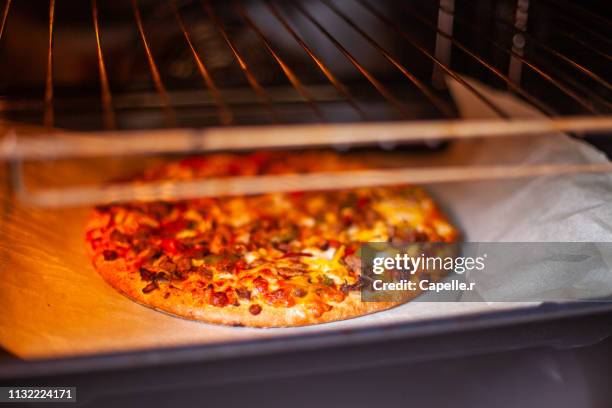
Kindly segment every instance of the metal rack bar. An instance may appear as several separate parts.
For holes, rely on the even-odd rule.
[[[283,148],[290,149],[324,147],[347,144],[355,146],[389,142],[423,141],[444,139],[455,140],[476,138],[517,137],[530,137],[567,132],[609,133],[612,128],[612,117],[575,116],[540,119],[523,118],[500,121],[496,119],[480,120],[413,121],[393,122],[369,122],[357,124],[311,124],[266,126],[220,127],[216,128],[157,130],[90,133],[64,133],[46,137],[27,138],[8,135],[0,140],[0,159],[13,160],[27,159],[31,160],[85,157],[122,156],[139,154],[174,153],[185,153]]]
[[[445,36],[451,40],[451,42],[461,50],[501,79],[515,92],[516,92],[523,97],[533,105],[550,116],[554,116],[554,112],[543,103],[530,94],[521,87],[514,83],[504,74],[498,69],[486,61],[476,53],[472,51],[460,42],[444,33],[419,13],[404,3],[400,5],[410,14],[423,24],[441,35]]]
[[[217,16],[209,0],[203,0],[203,6],[210,20],[214,23],[225,42],[228,46],[251,87],[267,110],[271,118],[275,122],[279,122],[279,116],[273,105],[270,97],[265,89],[260,84],[250,69],[248,65],[238,50],[233,41],[229,36],[223,24]]]
[[[405,106],[381,83],[361,64],[360,64],[344,46],[309,12],[299,3],[292,3],[292,5],[324,35],[351,63],[376,89],[394,108],[402,117],[410,117],[409,113]]]
[[[233,116],[231,111],[225,102],[218,89],[205,64],[201,58],[194,45],[180,12],[175,0],[170,0],[172,10],[194,59],[199,72],[202,77],[206,87],[210,92],[218,108],[220,121],[224,125],[230,125],[233,121]]]
[[[356,24],[354,21],[328,0],[322,0],[323,3],[353,29],[358,33],[390,63],[395,67],[421,91],[437,109],[447,117],[454,117],[454,110],[445,102],[440,98],[402,64],[387,51],[373,38]]]
[[[587,18],[591,20],[594,19],[599,21],[600,23],[609,27],[612,25],[612,21],[604,16],[593,12],[579,5],[580,4],[571,3],[566,0],[556,0],[557,4],[562,4],[566,7],[572,9],[573,11],[587,16]]]
[[[0,40],[2,40],[3,35],[5,27],[9,12],[11,6],[12,0],[6,0],[6,2],[2,13],[2,17],[0,21]]]
[[[47,68],[45,85],[44,106],[45,104],[43,121],[44,125],[49,128],[53,127],[54,123],[53,91],[53,62],[54,34],[55,0],[50,0],[49,5],[48,47],[47,60]]]
[[[458,23],[476,33],[481,34],[485,37],[487,42],[488,42],[503,52],[517,59],[546,80],[550,82],[566,95],[573,99],[586,109],[595,114],[599,114],[600,113],[593,105],[590,101],[586,100],[569,88],[534,64],[529,61],[523,56],[517,53],[513,50],[507,48],[495,41],[487,37],[483,31],[475,27],[464,19],[456,15],[455,14],[455,19]],[[612,103],[608,102],[604,100],[596,94],[590,94],[591,98],[597,99],[600,103],[610,109],[612,109]],[[569,78],[565,78],[565,82],[572,83],[573,87],[578,87],[574,81]]]
[[[272,3],[268,0],[263,1],[270,12],[281,24],[294,39],[304,50],[338,92],[338,93],[344,97],[351,106],[359,115],[362,119],[367,120],[367,114],[361,109],[345,86],[331,71],[326,65],[303,40],[291,26],[286,19]]]
[[[129,90],[124,93],[113,93],[113,106],[116,112],[127,112],[164,109],[155,89]],[[215,102],[208,97],[208,90],[197,88],[171,90],[173,98],[172,102],[174,110],[185,109],[204,109],[211,108],[212,112],[207,113],[207,117],[213,116],[218,119]],[[253,96],[252,88],[223,88],[223,99],[234,109],[248,109],[247,107],[261,107],[261,101]],[[28,99],[30,98],[3,100],[0,103],[0,113],[9,112],[24,112],[41,111],[44,106],[44,100]],[[275,104],[301,104],[303,100],[300,95],[296,93],[291,84],[276,87],[266,88]],[[339,97],[335,89],[326,83],[322,84],[314,84],[308,87],[318,103],[343,103],[344,99]],[[100,96],[96,94],[91,96],[81,97],[67,97],[54,102],[56,109],[68,110],[82,108],[86,103],[89,107],[99,101]]]
[[[135,19],[140,37],[142,41],[146,54],[152,78],[156,89],[164,107],[164,111],[167,123],[170,126],[176,126],[177,122],[175,113],[172,107],[168,93],[164,85],[147,40],[138,3],[138,0],[132,0],[131,2]]]
[[[441,69],[473,94],[499,116],[503,118],[508,118],[508,115],[503,111],[489,99],[467,82],[447,65],[443,63],[424,47],[420,44],[409,34],[397,24],[385,16],[364,0],[357,0],[363,7],[380,20],[399,35],[405,39],[409,44],[420,52],[434,63]]]
[[[612,60],[612,55],[592,46],[590,43],[579,37],[573,32],[562,32],[560,34],[565,37],[570,39],[602,57],[608,60]],[[578,28],[581,33],[590,33],[600,40],[608,43],[611,41],[609,38],[601,36],[601,34],[594,32],[588,27],[575,21],[576,20],[562,15],[554,16]],[[543,0],[543,3],[547,3],[549,7],[555,8],[562,12],[566,12],[560,8],[556,2]],[[561,31],[564,27],[560,25],[556,26]]]
[[[599,20],[601,24],[610,27],[612,22],[600,15],[591,12],[577,5],[559,0],[549,1],[551,0],[544,0],[547,5],[560,11],[567,14],[569,11],[559,4],[561,3],[565,4],[565,7],[573,8],[573,13],[579,14],[587,14],[590,21],[595,20]],[[582,32],[587,33],[608,44],[612,44],[612,39],[604,35],[593,30],[592,27],[588,26],[581,22],[577,21],[574,14],[570,18],[563,15],[554,15],[569,23],[577,28]]]
[[[219,197],[231,195],[252,195],[272,192],[315,191],[390,185],[474,181],[509,179],[543,176],[554,176],[593,173],[612,173],[612,163],[586,164],[541,164],[520,166],[502,165],[479,166],[416,167],[396,169],[380,169],[302,174],[228,177],[189,181],[168,181],[145,183],[118,183],[100,186],[84,186],[61,188],[48,188],[35,191],[30,191],[25,184],[21,172],[14,173],[15,192],[18,198],[27,204],[44,207],[68,207],[121,202],[187,199],[197,197]]]
[[[97,55],[99,71],[101,91],[101,96],[103,108],[103,115],[104,127],[108,130],[117,128],[112,102],[112,97],[108,80],[107,73],[101,46],[97,0],[91,0],[92,10],[92,15],[97,47]]]
[[[555,17],[566,23],[573,26],[581,33],[586,34],[594,38],[598,41],[605,43],[608,45],[612,44],[612,40],[593,30],[589,27],[579,22],[574,19],[561,15],[555,15]]]
[[[325,117],[306,88],[295,73],[285,62],[274,49],[271,44],[262,31],[250,17],[239,3],[235,2],[233,7],[236,11],[258,37],[266,49],[270,54],[281,69],[291,84],[301,96],[308,104],[318,118],[323,121],[326,121]]]
[[[592,52],[607,60],[612,61],[612,54],[607,54],[596,48],[579,38],[573,33],[561,32],[560,35],[573,41]]]

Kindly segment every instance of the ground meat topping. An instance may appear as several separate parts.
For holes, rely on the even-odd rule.
[[[222,292],[214,292],[211,297],[210,303],[215,306],[219,307],[223,307],[227,305],[228,303],[228,299],[226,294]]]
[[[140,270],[139,269],[141,279],[145,281],[150,281],[154,279],[155,273],[143,267],[141,267]]]
[[[238,297],[243,299],[247,299],[247,300],[251,298],[251,294],[250,291],[244,288],[238,288],[235,290]]]
[[[112,250],[104,250],[103,252],[103,256],[105,261],[113,261],[117,259],[118,255],[116,251]]]
[[[249,312],[253,315],[258,315],[261,313],[262,309],[263,308],[259,305],[254,304],[249,307]]]
[[[159,288],[159,287],[156,281],[153,281],[150,283],[142,289],[143,294],[147,294]]]

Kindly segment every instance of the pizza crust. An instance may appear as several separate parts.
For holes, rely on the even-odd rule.
[[[223,307],[218,307],[198,302],[188,293],[167,287],[161,288],[146,294],[142,292],[143,283],[137,272],[130,271],[123,260],[107,261],[99,256],[94,259],[94,266],[106,282],[129,298],[143,305],[177,316],[209,323],[233,326],[244,326],[265,328],[303,326],[349,319],[392,308],[405,302],[362,302],[360,292],[352,290],[343,302],[333,305],[332,309],[319,317],[315,317],[304,312],[300,313],[299,305],[289,308],[267,306],[262,308],[261,314],[254,315],[249,312],[250,302],[243,303],[239,306],[230,305]],[[171,293],[166,298],[166,293]]]

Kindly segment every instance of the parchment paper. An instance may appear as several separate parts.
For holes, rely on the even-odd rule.
[[[455,303],[409,303],[391,310],[342,322],[293,329],[255,329],[218,326],[189,321],[163,314],[139,305],[122,296],[102,280],[92,268],[84,252],[83,223],[89,209],[44,210],[25,208],[6,197],[2,201],[2,217],[0,246],[0,345],[21,358],[33,358],[98,353],[153,347],[223,342],[254,338],[342,329],[473,313],[485,313],[491,309],[529,307],[533,304]],[[612,241],[612,181],[609,175],[586,175],[568,177],[437,185],[428,187],[460,227],[467,241]],[[597,162],[606,160],[603,154],[591,147],[562,135],[551,135],[547,137],[456,142],[444,153],[417,157],[395,154],[379,160],[402,162],[407,161],[415,165],[464,162],[481,163]],[[450,86],[465,118],[480,118],[493,116],[484,105],[451,82]],[[537,114],[508,95],[490,91],[475,84],[513,115],[524,117]],[[89,162],[90,168],[95,170],[95,163]],[[375,162],[377,158],[363,158]]]

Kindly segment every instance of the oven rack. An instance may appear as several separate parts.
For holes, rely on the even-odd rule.
[[[334,3],[330,0],[276,2],[269,0],[231,2],[229,6],[207,0],[185,1],[171,0],[160,2],[163,23],[181,30],[183,43],[176,46],[188,49],[203,83],[199,93],[187,96],[180,89],[171,89],[160,73],[159,62],[150,40],[153,29],[142,12],[139,0],[131,0],[134,27],[148,66],[153,93],[131,99],[113,90],[107,68],[109,56],[105,54],[103,26],[99,11],[105,4],[91,0],[91,29],[94,33],[99,79],[101,114],[104,130],[122,129],[117,118],[117,109],[160,109],[165,127],[183,126],[176,111],[200,106],[215,107],[218,125],[238,125],[233,110],[245,96],[229,100],[234,89],[224,89],[212,76],[205,54],[198,49],[182,9],[192,5],[198,19],[205,19],[213,25],[239,67],[254,97],[250,102],[268,115],[264,124],[272,125],[286,123],[280,111],[283,104],[302,104],[310,113],[302,115],[318,123],[335,122],[325,111],[325,104],[331,102],[344,104],[353,111],[355,123],[372,121],[364,102],[324,59],[301,31],[304,22],[320,35],[354,67],[362,79],[393,113],[392,119],[406,121],[416,119],[409,105],[368,67],[368,61],[360,61],[348,44],[343,43],[311,8],[324,9],[357,35],[397,72],[399,78],[423,96],[422,102],[434,110],[441,119],[456,118],[455,108],[439,91],[443,75],[453,79],[487,106],[503,121],[509,115],[470,84],[453,64],[456,54],[465,57],[514,93],[549,117],[560,116],[553,107],[554,99],[535,94],[523,84],[523,77],[528,73],[544,82],[560,95],[573,103],[575,114],[597,116],[610,115],[612,86],[599,64],[599,73],[589,63],[610,62],[609,22],[605,17],[588,15],[603,21],[588,27],[580,20],[589,12],[566,1],[522,0],[516,2],[514,13],[504,16],[495,15],[495,26],[513,33],[510,44],[503,44],[469,20],[465,15],[478,12],[469,3],[452,0],[440,0],[436,20],[408,2],[391,2],[436,40],[434,50],[407,28],[402,26],[371,0],[354,0]],[[0,111],[7,115],[13,111],[42,109],[42,124],[49,128],[56,126],[56,108],[66,109],[83,104],[83,100],[57,99],[54,82],[56,14],[56,0],[48,0],[48,41],[43,98],[6,98],[0,105]],[[253,66],[232,36],[223,18],[229,12],[245,26],[285,77],[286,87],[268,87],[258,79]],[[308,84],[287,61],[260,21],[250,11],[254,3],[266,12],[269,19],[282,28],[286,41],[292,41],[296,49],[303,51],[304,61],[325,78],[325,83]],[[433,77],[431,81],[412,70],[410,66],[364,28],[353,14],[365,14],[382,24],[413,54],[430,62]],[[555,34],[578,45],[588,55],[576,57],[558,49],[558,43],[549,43],[528,30],[529,9],[545,8],[553,24],[559,20],[569,24],[555,24]],[[507,57],[507,68],[503,69],[486,54],[459,37],[460,33],[480,37],[483,42]],[[15,1],[4,0],[0,21],[0,46],[6,30]],[[547,70],[537,52],[528,53],[531,46],[546,56]],[[454,9],[465,8],[462,16]],[[298,17],[304,21],[296,26]]]
[[[578,45],[595,60],[609,60],[606,17],[594,17],[587,11],[566,1],[517,1],[512,21],[496,15],[495,24],[513,32],[511,45],[502,44],[457,12],[455,0],[441,0],[437,9],[437,21],[407,2],[399,2],[400,9],[435,37],[434,47],[429,47],[371,1],[357,0],[342,3],[325,0],[280,3],[268,0],[233,2],[227,7],[208,0],[180,2],[172,0],[161,3],[162,15],[178,27],[204,84],[206,97],[199,100],[188,92],[170,88],[161,74],[140,1],[131,0],[131,12],[153,86],[153,93],[143,98],[115,94],[108,72],[99,10],[104,4],[91,0],[92,29],[95,34],[103,131],[69,132],[57,130],[56,109],[70,107],[83,101],[56,99],[54,79],[56,0],[49,0],[47,64],[43,100],[8,100],[0,102],[0,112],[24,109],[42,109],[42,126],[35,137],[25,137],[14,131],[7,131],[0,143],[0,158],[11,161],[11,176],[16,195],[28,204],[54,207],[136,199],[182,198],[195,195],[218,195],[278,191],[349,187],[395,183],[422,183],[509,178],[612,171],[610,163],[577,165],[549,164],[538,166],[498,166],[373,170],[365,174],[319,174],[279,177],[257,177],[141,185],[130,184],[67,188],[30,191],[25,184],[21,166],[22,161],[114,155],[203,152],[268,148],[292,148],[379,144],[389,142],[476,138],[534,136],[560,132],[604,134],[612,129],[610,82],[599,72],[528,31],[529,8],[552,10],[552,19],[567,22],[567,26],[559,26],[557,34]],[[247,126],[237,122],[235,112],[245,94],[236,95],[236,89],[225,89],[213,78],[206,59],[195,44],[183,8],[194,3],[204,19],[210,21],[233,56],[254,96],[251,103],[267,115],[264,126]],[[396,70],[404,81],[412,86],[439,115],[439,120],[425,120],[414,116],[409,105],[352,53],[349,49],[312,10],[313,4],[326,10],[346,25]],[[370,117],[366,104],[355,95],[353,86],[334,73],[334,67],[322,59],[289,16],[298,15],[329,42],[355,69],[395,116],[382,121]],[[543,113],[543,118],[514,119],[475,86],[452,62],[454,53],[459,53],[502,83],[506,89]],[[282,73],[293,92],[263,85],[223,21],[229,10],[247,27]],[[304,54],[308,62],[326,78],[327,84],[308,84],[284,58],[273,40],[250,11],[253,3],[260,5]],[[408,47],[431,63],[432,79],[424,79],[358,23],[349,11],[356,8],[379,21]],[[495,120],[457,120],[455,108],[438,88],[444,87],[444,76],[453,79],[468,93],[491,110]],[[121,109],[158,110],[167,129],[126,131],[117,118]],[[565,115],[553,108],[554,101],[535,94],[522,81],[527,74],[534,76],[572,102],[577,114]],[[185,128],[179,121],[181,109],[199,107],[215,108],[217,125]],[[507,69],[503,70],[457,33],[472,33],[507,57]],[[325,104],[341,102],[354,111],[356,120],[335,124],[327,115]],[[315,121],[287,123],[280,109],[291,104],[304,105]],[[529,47],[535,47],[564,70],[547,70],[540,59],[530,59]],[[14,1],[5,0],[0,26],[0,46]],[[598,22],[586,27],[584,18]]]
[[[253,149],[300,148],[313,148],[329,146],[362,145],[389,142],[438,140],[442,137],[455,140],[490,139],[505,137],[525,138],[562,131],[582,132],[586,129],[595,133],[608,130],[612,125],[612,118],[557,118],[544,121],[537,119],[508,120],[503,127],[496,120],[427,122],[314,125],[292,125],[265,127],[214,128],[194,130],[180,129],[151,131],[109,132],[101,139],[86,133],[63,133],[41,138],[20,138],[12,133],[0,143],[0,158],[9,159],[12,191],[20,201],[28,205],[52,208],[91,205],[110,202],[167,200],[197,197],[208,197],[273,192],[308,191],[390,185],[492,180],[591,173],[612,172],[612,163],[552,163],[521,165],[455,165],[377,169],[262,176],[228,177],[189,181],[133,182],[109,183],[91,186],[28,188],[22,165],[25,160],[51,160],[105,156],[114,157],[167,153],[237,151]],[[287,139],[287,132],[292,132],[293,138]]]

